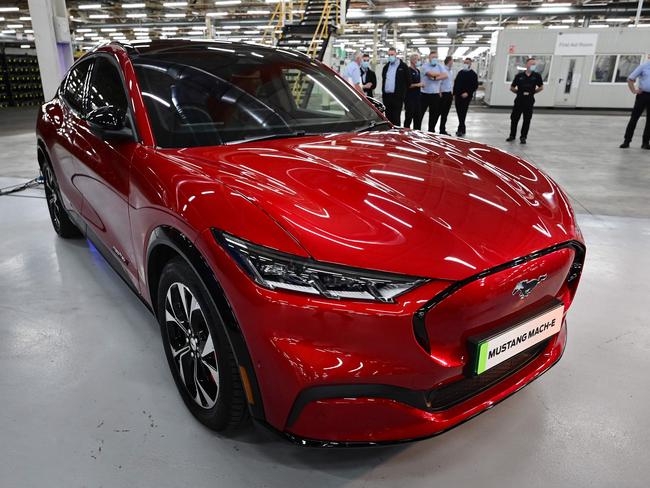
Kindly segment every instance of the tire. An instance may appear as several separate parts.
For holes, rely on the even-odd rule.
[[[249,414],[238,366],[224,329],[224,325],[206,287],[188,263],[180,257],[175,257],[166,264],[160,276],[157,300],[158,317],[166,356],[176,385],[188,409],[203,424],[215,431],[230,431],[240,426]]]
[[[57,234],[63,238],[71,238],[80,237],[82,234],[70,218],[68,213],[63,204],[57,180],[52,167],[49,161],[45,160],[41,169],[44,180],[45,191],[48,209],[53,227]]]

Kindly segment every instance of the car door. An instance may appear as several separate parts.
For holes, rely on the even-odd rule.
[[[75,143],[78,125],[84,124],[85,111],[84,95],[92,63],[92,59],[85,59],[76,64],[69,72],[58,91],[58,103],[50,106],[48,116],[55,128],[56,136],[50,149],[51,159],[61,192],[65,207],[81,214],[83,198],[74,181],[78,170],[76,162],[78,158],[78,149]]]
[[[82,214],[88,225],[88,231],[96,236],[107,249],[103,249],[116,258],[134,286],[138,286],[137,275],[132,242],[129,215],[129,197],[131,161],[138,144],[134,138],[130,139],[125,138],[105,139],[86,122],[79,125],[76,143],[79,153],[76,183],[84,198]],[[93,63],[86,92],[86,107],[89,114],[102,107],[112,106],[125,115],[126,124],[135,127],[129,115],[128,101],[121,71],[117,62],[110,54],[98,54],[93,57]]]

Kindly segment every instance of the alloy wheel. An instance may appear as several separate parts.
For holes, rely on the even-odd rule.
[[[205,409],[210,409],[216,404],[219,393],[219,370],[213,338],[200,305],[196,298],[188,287],[178,282],[173,282],[168,289],[165,301],[165,324],[174,365],[185,388],[196,404]]]
[[[48,209],[50,213],[52,221],[56,230],[59,231],[61,227],[61,219],[63,208],[59,196],[57,183],[53,172],[51,168],[48,164],[45,164],[43,168],[44,184]]]

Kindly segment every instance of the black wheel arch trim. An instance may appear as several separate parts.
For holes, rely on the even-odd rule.
[[[257,379],[254,365],[243,334],[232,309],[222,288],[206,260],[190,239],[177,229],[170,226],[160,226],[152,231],[147,247],[146,260],[146,270],[147,288],[151,294],[154,289],[150,281],[151,273],[149,267],[150,259],[154,250],[160,246],[166,246],[186,260],[207,287],[214,305],[221,317],[225,331],[235,356],[237,363],[245,368],[253,395],[254,403],[247,403],[251,414],[256,420],[264,421],[265,417],[262,398]],[[150,296],[153,312],[157,314],[155,310],[156,297]]]

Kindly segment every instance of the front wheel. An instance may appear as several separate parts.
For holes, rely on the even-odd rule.
[[[178,389],[186,405],[196,418],[211,429],[221,431],[238,427],[247,416],[248,411],[237,364],[230,346],[219,314],[211,300],[204,284],[189,265],[182,258],[174,258],[164,267],[159,283],[157,301],[158,316],[165,351],[171,371]]]
[[[59,236],[63,238],[68,238],[77,237],[82,234],[72,221],[63,205],[57,180],[51,165],[49,161],[45,161],[42,166],[42,171],[44,182],[45,191],[48,209],[54,229]]]

